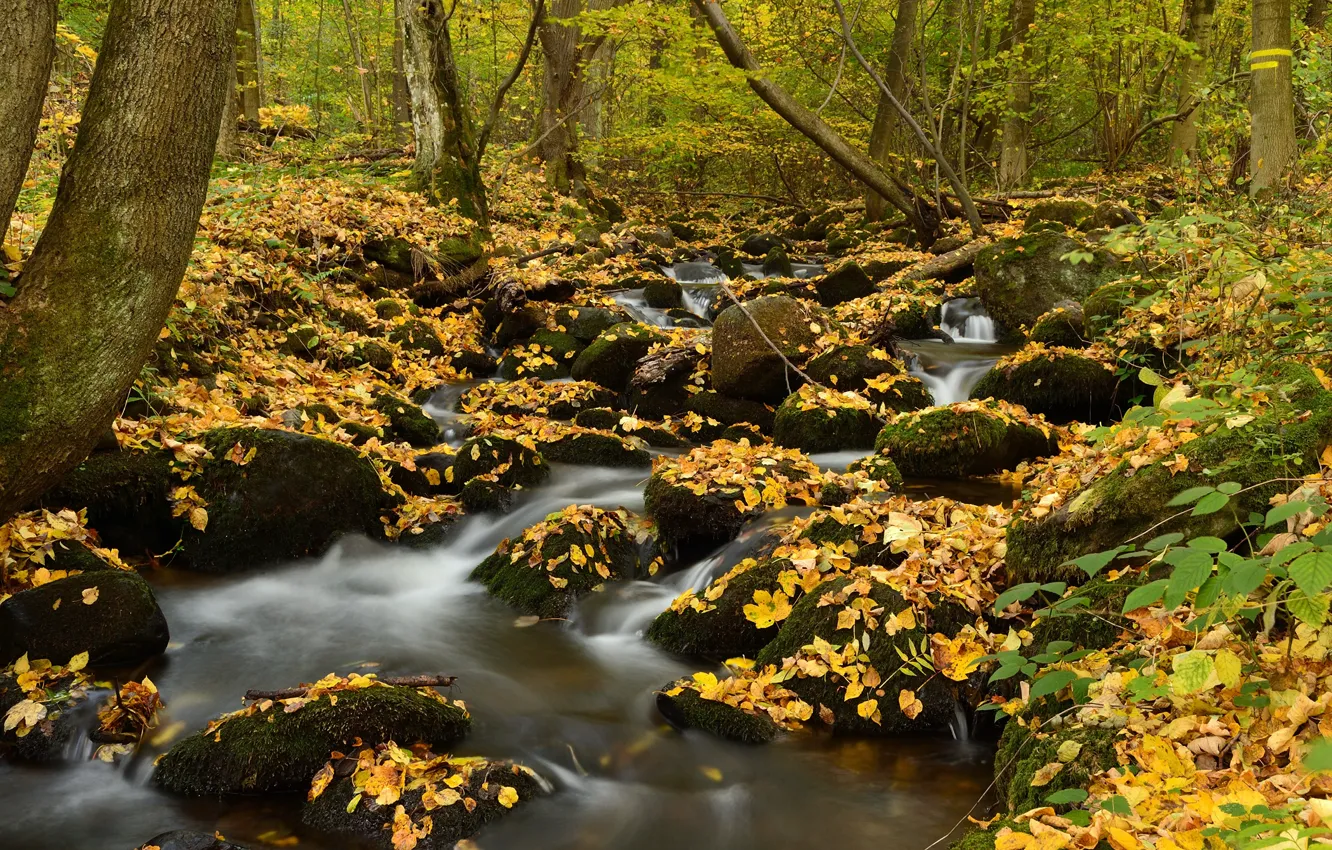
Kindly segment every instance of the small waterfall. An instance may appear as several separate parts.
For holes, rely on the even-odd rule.
[[[974,387],[1000,356],[1012,349],[998,344],[995,324],[977,297],[951,299],[942,305],[940,328],[954,338],[953,345],[930,339],[911,343],[908,347],[912,357],[909,372],[924,382],[937,406],[968,400]]]
[[[970,724],[966,710],[961,701],[955,701],[954,708],[954,718],[950,725],[954,739],[961,741],[969,740],[971,736]]]
[[[972,297],[951,299],[944,303],[941,309],[940,327],[957,341],[964,342],[993,343],[997,341],[995,323],[985,310],[978,298]]]

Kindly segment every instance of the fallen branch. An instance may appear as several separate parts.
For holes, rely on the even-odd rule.
[[[618,191],[634,194],[698,196],[696,197],[719,197],[761,200],[784,206],[798,206],[790,200],[785,200],[771,195],[712,191],[658,190],[623,187]]]
[[[513,262],[516,266],[542,257],[560,253],[565,253],[569,251],[574,247],[573,243],[560,242],[554,245],[538,251],[516,257]]]
[[[425,687],[451,687],[456,681],[458,677],[439,674],[422,674],[410,676],[382,678],[375,680],[386,685],[418,688]],[[303,697],[309,692],[309,686],[300,687],[271,691],[249,690],[243,695],[246,701],[255,701],[267,699],[278,700]]]
[[[975,257],[988,243],[982,240],[974,240],[961,247],[919,264],[909,269],[901,276],[900,281],[905,282],[935,279],[953,273],[973,264]]]

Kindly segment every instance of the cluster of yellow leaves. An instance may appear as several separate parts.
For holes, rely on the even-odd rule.
[[[494,801],[504,808],[512,808],[519,800],[518,789],[503,783],[504,775],[537,777],[530,769],[518,764],[492,761],[478,757],[437,756],[421,745],[406,750],[391,741],[376,747],[360,749],[350,776],[354,793],[347,807],[348,812],[355,811],[365,798],[385,811],[384,829],[392,831],[392,844],[395,850],[410,850],[433,832],[432,812],[460,804],[471,814],[484,802]],[[347,756],[335,752],[332,758],[315,775],[306,798],[312,802],[324,793]],[[419,799],[406,800],[409,795],[419,795]]]
[[[1050,346],[1037,342],[1030,342],[1018,351],[1001,357],[993,368],[1008,372],[1025,363],[1037,360],[1056,360],[1069,356],[1074,356],[1095,361],[1108,371],[1115,371],[1116,365],[1113,355],[1103,344],[1097,343],[1085,348],[1078,349],[1061,346]]]
[[[607,391],[595,383],[584,381],[545,382],[532,377],[514,381],[485,383],[468,390],[460,397],[459,408],[464,412],[472,414],[482,411],[504,414],[536,416],[549,416],[556,405],[576,409],[595,408],[607,400]]]
[[[872,412],[878,412],[878,408],[857,392],[831,389],[812,384],[805,384],[796,393],[798,409],[802,411],[822,410],[828,418],[835,418],[838,410],[845,409]]]
[[[631,435],[623,436],[608,430],[581,426],[568,421],[556,420],[536,416],[504,415],[483,411],[473,415],[471,433],[475,436],[495,436],[514,440],[536,451],[540,451],[542,445],[547,445],[582,435],[595,435],[613,437],[624,441],[626,452],[643,446],[641,439]]]
[[[39,510],[19,513],[0,525],[0,601],[15,593],[78,573],[78,571],[52,570],[46,564],[62,549],[69,547],[85,547],[112,568],[131,569],[120,558],[117,551],[98,547],[95,531],[86,527],[86,512],[65,509],[58,512]]]
[[[504,540],[498,548],[499,553],[507,552],[511,563],[517,564],[525,559],[529,567],[546,569],[551,585],[558,589],[567,587],[569,574],[594,572],[603,579],[611,579],[612,556],[607,546],[611,541],[626,540],[636,543],[645,542],[652,534],[651,526],[640,518],[623,509],[609,510],[587,505],[571,505],[546,517],[543,521],[528,527],[516,541]],[[549,539],[566,537],[568,545],[564,551],[547,558],[542,552]]]
[[[93,755],[102,761],[111,762],[121,755],[130,753],[157,724],[157,712],[165,707],[155,684],[146,675],[142,681],[128,681],[98,709],[98,728],[96,738],[101,742]]]
[[[91,682],[84,670],[89,660],[88,652],[76,654],[63,666],[57,666],[47,659],[29,660],[26,653],[2,671],[0,675],[12,678],[25,697],[13,704],[4,715],[2,729],[5,734],[12,732],[17,738],[23,738],[39,728],[49,730],[65,708],[72,706],[85,699]]]
[[[719,440],[678,457],[659,457],[654,461],[653,475],[670,484],[684,487],[697,496],[706,495],[734,499],[735,508],[743,515],[756,515],[767,510],[779,509],[794,501],[809,505],[817,504],[819,491],[826,479],[819,467],[800,451],[769,445],[753,446],[746,437],[738,442]]]
[[[677,696],[686,689],[697,691],[701,698],[723,703],[750,713],[765,714],[781,727],[789,729],[798,729],[813,716],[813,707],[799,698],[796,694],[775,681],[776,666],[770,665],[763,670],[737,669],[732,676],[719,678],[714,674],[706,672],[694,673],[692,678],[679,680],[663,692],[669,696]]]

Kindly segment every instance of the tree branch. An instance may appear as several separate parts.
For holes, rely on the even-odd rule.
[[[530,25],[521,51],[510,74],[499,87],[491,104],[486,122],[479,135],[476,145],[478,162],[484,153],[490,136],[498,121],[501,108],[508,91],[521,76],[529,57],[545,14],[545,0],[537,0]]]

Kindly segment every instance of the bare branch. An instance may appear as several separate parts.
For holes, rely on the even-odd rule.
[[[521,76],[527,62],[536,39],[539,28],[545,16],[545,0],[537,0],[525,41],[511,73],[498,88],[490,106],[488,117],[477,141],[477,155],[478,161],[484,153],[490,136],[498,122],[501,107],[508,91]]]

